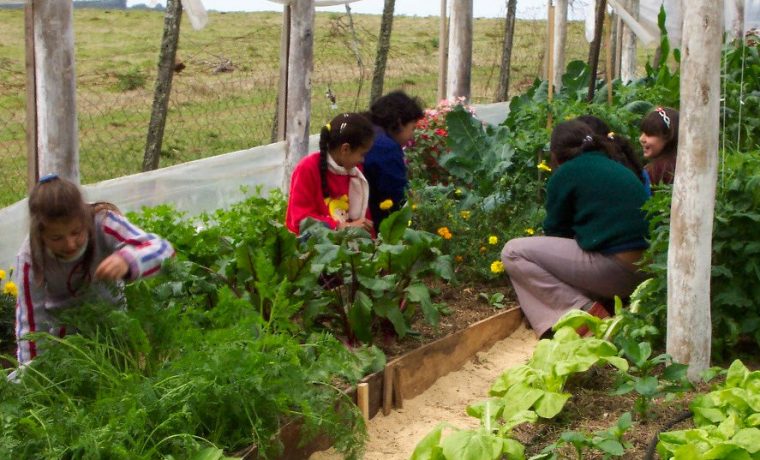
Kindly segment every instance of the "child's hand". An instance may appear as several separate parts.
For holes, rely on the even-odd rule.
[[[362,228],[368,232],[371,233],[374,228],[374,223],[369,219],[365,218],[361,218],[356,220],[339,224],[338,229],[349,227],[357,227]]]
[[[112,254],[101,262],[94,273],[94,277],[97,279],[114,281],[123,279],[127,275],[129,268],[127,261],[124,258],[117,254]]]

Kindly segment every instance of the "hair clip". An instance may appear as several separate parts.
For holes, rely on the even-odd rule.
[[[671,128],[671,121],[664,108],[660,107],[658,107],[654,110],[660,115],[668,130]]]
[[[607,138],[610,140],[614,140],[616,133],[612,131],[611,131],[607,134]]]
[[[328,121],[328,123],[326,123],[325,127],[328,131],[329,133],[331,130],[331,125]]]
[[[58,174],[54,173],[49,173],[39,178],[38,183],[42,184],[50,182],[59,178]]]
[[[588,144],[594,141],[591,135],[586,135],[584,138],[583,142],[584,144]]]
[[[339,133],[342,133],[344,129],[347,125],[347,123],[346,122],[342,122],[340,126]]]

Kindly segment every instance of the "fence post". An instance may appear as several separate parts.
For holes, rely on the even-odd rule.
[[[676,361],[689,365],[688,377],[695,382],[709,366],[711,349],[710,291],[712,242],[719,144],[720,100],[720,66],[723,24],[723,3],[712,0],[693,0],[685,11],[682,42],[680,126],[675,180],[673,188],[668,259],[668,301],[666,350]]]
[[[289,53],[288,72],[286,147],[282,188],[286,193],[289,189],[290,177],[296,165],[308,152],[309,125],[311,105],[311,76],[313,68],[314,12],[314,0],[292,0],[291,5],[291,32]]]
[[[440,7],[439,38],[439,42],[438,46],[439,52],[439,64],[438,87],[437,97],[439,101],[447,98],[446,92],[447,76],[448,50],[448,45],[447,22],[448,18],[447,13],[447,0],[441,0]]]
[[[637,39],[635,33],[627,26],[623,25],[622,30],[622,37],[620,75],[621,81],[625,84],[636,78],[636,57]],[[628,12],[632,15],[634,19],[638,20],[639,16],[639,0],[628,0],[624,5]]]
[[[395,0],[385,0],[378,40],[377,52],[371,88],[370,105],[383,94],[383,86],[392,30],[393,17],[395,6]],[[346,4],[347,9],[349,4]]]
[[[36,183],[39,176],[38,171],[37,126],[37,115],[35,59],[34,30],[34,2],[28,1],[25,5],[25,60],[26,82],[26,136],[27,158],[27,189],[29,193]]]
[[[291,22],[291,9],[289,4],[283,5],[283,15],[280,42],[280,60],[278,88],[278,93],[276,99],[276,108],[271,139],[272,143],[284,140],[286,131],[287,122],[286,118],[287,108],[288,78],[289,48],[290,44]]]
[[[448,98],[464,97],[466,101],[469,101],[471,94],[472,39],[473,27],[473,0],[455,0],[452,5],[449,32],[449,45],[448,79],[447,92]]]
[[[565,68],[565,51],[567,31],[568,0],[556,0],[555,5],[554,23],[553,24],[554,29],[553,52],[553,73],[550,77],[550,82],[554,87],[554,91],[559,91],[562,86],[562,78]]]
[[[606,0],[597,0],[597,5],[595,21],[594,38],[590,46],[588,63],[590,68],[590,79],[587,97],[587,102],[592,102],[594,97],[598,68],[599,55],[601,49],[604,20],[606,13]]]
[[[26,21],[28,27],[26,43],[32,46],[31,54],[27,51],[27,68],[32,67],[34,75],[26,82],[35,85],[28,89],[27,98],[35,103],[26,109],[34,112],[33,135],[26,137],[35,144],[30,149],[30,156],[36,151],[36,170],[29,169],[30,178],[36,182],[36,175],[54,172],[75,182],[79,182],[78,130],[76,107],[76,81],[74,51],[73,16],[73,3],[59,0],[35,0],[26,10],[26,14],[30,14]]]
[[[505,24],[505,34],[503,43],[501,64],[499,82],[494,102],[508,101],[509,91],[511,57],[513,44],[515,23],[516,19],[516,0],[507,0],[507,10]]]
[[[177,48],[179,39],[182,6],[180,0],[167,0],[163,34],[158,65],[158,69],[154,91],[154,97],[148,130],[145,150],[142,167],[143,171],[154,170],[158,168],[169,102]]]

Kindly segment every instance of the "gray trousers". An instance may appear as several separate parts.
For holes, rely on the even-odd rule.
[[[543,237],[518,238],[508,241],[502,251],[502,261],[516,292],[520,306],[534,331],[539,337],[552,327],[558,319],[571,309],[579,309],[594,300],[617,296],[626,297],[646,278],[642,272],[633,270],[614,256],[582,250],[573,238]]]

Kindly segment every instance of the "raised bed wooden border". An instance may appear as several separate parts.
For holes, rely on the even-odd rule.
[[[367,376],[359,383],[369,383],[369,419],[374,418],[382,409],[385,414],[390,412],[390,407],[402,408],[404,399],[410,399],[421,394],[431,386],[440,378],[451,372],[459,369],[477,353],[489,349],[497,342],[510,336],[518,327],[522,320],[522,311],[518,308],[512,308],[475,323],[457,332],[420,347],[388,362],[384,370]],[[280,434],[285,450],[280,459],[285,460],[305,460],[313,453],[328,448],[331,444],[327,436],[321,436],[300,447],[300,427],[298,423],[291,423],[283,427]],[[255,449],[247,452],[242,456],[246,460],[257,459]],[[349,394],[356,404],[356,389],[352,389]]]

